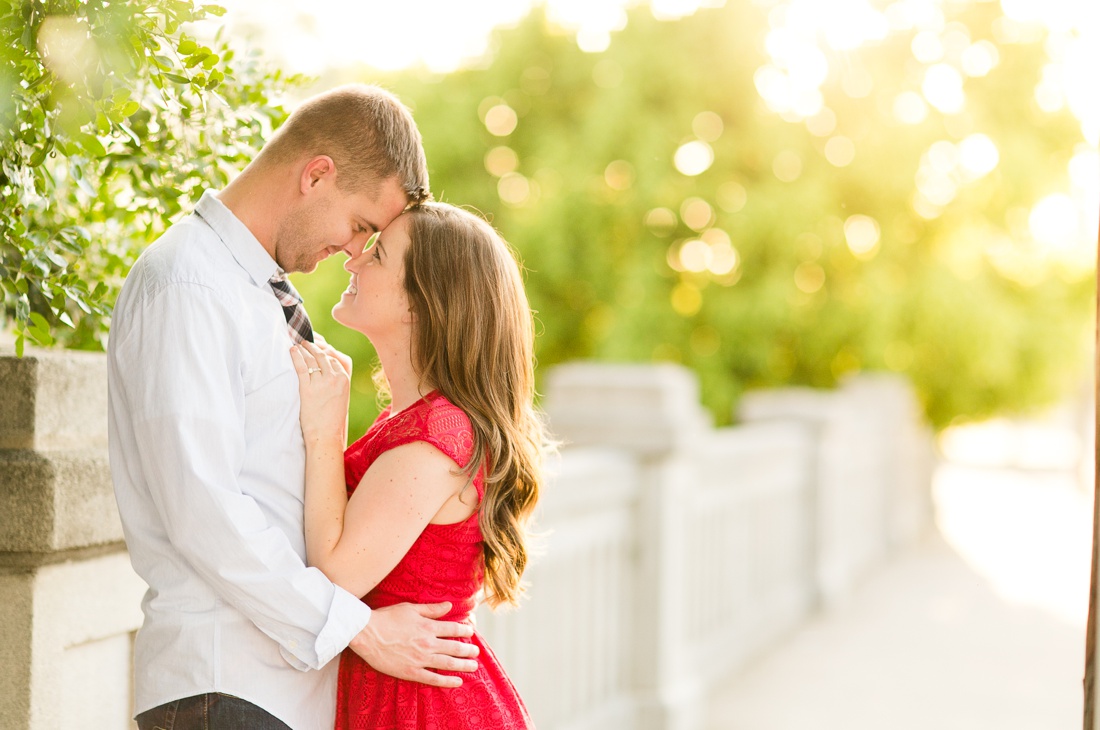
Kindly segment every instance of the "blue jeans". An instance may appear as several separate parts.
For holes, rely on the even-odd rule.
[[[139,730],[291,730],[286,724],[255,705],[235,696],[218,693],[208,693],[170,702],[142,713],[136,717]]]

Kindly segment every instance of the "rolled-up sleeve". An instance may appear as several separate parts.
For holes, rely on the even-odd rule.
[[[132,421],[140,470],[171,545],[219,599],[231,605],[280,646],[281,653],[291,665],[301,670],[319,668],[341,652],[369,620],[370,611],[360,600],[331,583],[319,570],[307,567],[283,530],[271,523],[255,499],[241,489],[240,476],[246,457],[244,361],[241,338],[235,334],[233,306],[207,285],[182,281],[167,285],[130,309],[121,342],[112,343],[112,367],[119,369],[114,386],[120,388]]]

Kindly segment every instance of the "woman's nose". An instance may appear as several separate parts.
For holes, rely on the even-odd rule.
[[[346,271],[350,273],[357,273],[359,262],[365,257],[364,253],[359,253],[358,255],[350,256],[343,265]]]

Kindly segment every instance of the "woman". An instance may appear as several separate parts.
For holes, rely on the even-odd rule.
[[[350,364],[307,343],[292,350],[302,398],[301,421],[307,449],[305,523],[308,562],[374,608],[404,602],[453,604],[447,620],[467,621],[481,591],[491,606],[518,602],[527,555],[524,527],[538,499],[544,431],[533,409],[532,323],[518,268],[505,242],[482,219],[448,205],[428,202],[399,216],[369,249],[346,263],[352,281],[333,310],[335,320],[368,336],[377,351],[390,403],[366,434],[344,452]],[[532,728],[526,709],[492,653],[476,633],[471,640],[480,647],[477,672],[461,675],[461,688],[437,688],[380,674],[348,650],[341,657],[336,721],[337,728]]]

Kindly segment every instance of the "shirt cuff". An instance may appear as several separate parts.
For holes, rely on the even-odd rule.
[[[320,669],[344,650],[369,621],[371,609],[358,598],[338,586],[334,586],[334,592],[328,619],[318,635],[314,646],[316,661],[315,666],[308,663],[285,646],[280,646],[280,651],[285,661],[299,671],[307,671],[313,669]]]

